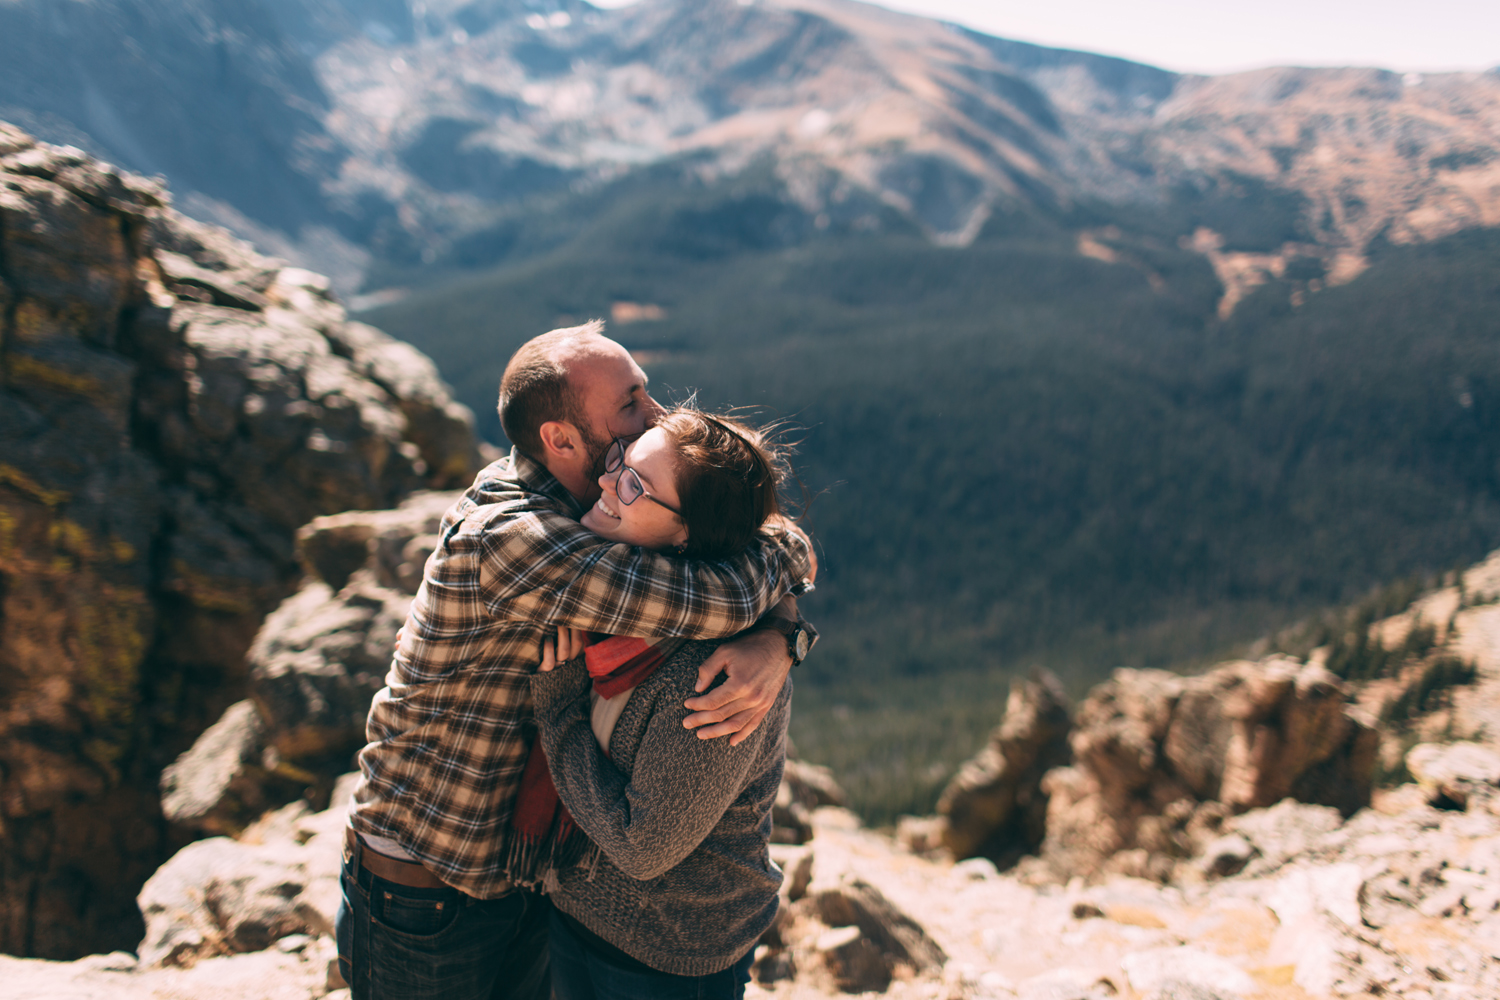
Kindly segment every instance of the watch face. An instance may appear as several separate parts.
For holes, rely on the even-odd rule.
[[[795,634],[794,641],[795,657],[799,662],[806,657],[810,649],[810,640],[807,631],[799,628]]]

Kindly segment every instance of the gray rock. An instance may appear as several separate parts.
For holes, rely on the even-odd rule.
[[[268,776],[262,764],[267,744],[267,730],[252,701],[237,702],[161,775],[162,809],[168,821],[206,833],[233,834],[265,810],[267,803],[264,789]]]
[[[192,753],[199,762],[216,751],[226,758],[215,766],[219,773],[239,775],[233,788],[220,784],[228,798],[217,808],[205,802],[197,807],[207,818],[225,814],[234,818],[228,825],[196,824],[208,832],[236,831],[258,812],[312,789],[319,798],[349,766],[351,756],[364,742],[364,726],[371,698],[385,683],[397,632],[403,623],[442,515],[461,494],[423,491],[391,510],[346,512],[314,519],[297,532],[297,554],[308,575],[301,588],[266,617],[248,652],[249,690],[263,725],[264,754],[255,768],[238,763],[237,750],[221,742],[194,747]],[[182,806],[175,801],[167,806],[170,818],[191,822]],[[240,800],[254,802],[254,811],[241,807]]]
[[[383,686],[398,632],[410,603],[410,596],[381,588],[364,578],[336,595],[322,582],[310,582],[268,616],[249,652],[252,696],[269,724],[269,740],[283,761],[312,763],[323,757],[335,757],[327,781],[348,768],[348,755],[362,745],[365,722],[372,696]]]
[[[173,857],[143,886],[138,901],[148,929],[139,949],[142,966],[188,966],[213,955],[261,951],[286,935],[307,933],[311,928],[295,902],[309,881],[303,866],[292,860],[285,846],[252,847],[222,837],[194,843]]]

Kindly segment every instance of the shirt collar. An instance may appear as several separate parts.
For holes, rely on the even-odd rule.
[[[581,517],[585,510],[581,502],[556,479],[545,466],[513,446],[509,456],[512,473],[517,481],[526,485],[529,489],[542,494],[560,503],[576,517]]]

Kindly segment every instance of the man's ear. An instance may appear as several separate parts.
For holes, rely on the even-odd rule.
[[[581,437],[576,429],[571,423],[564,421],[548,421],[541,424],[539,434],[544,451],[548,457],[567,461],[576,459],[580,453],[581,445]]]

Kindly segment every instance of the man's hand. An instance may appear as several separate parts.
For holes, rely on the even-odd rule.
[[[726,682],[713,690],[689,699],[683,704],[695,713],[684,718],[684,727],[698,730],[696,735],[703,740],[729,735],[731,746],[737,746],[756,730],[777,699],[791,667],[791,660],[786,639],[777,631],[759,630],[722,644],[699,668],[695,691],[703,692],[721,672],[727,675]]]

